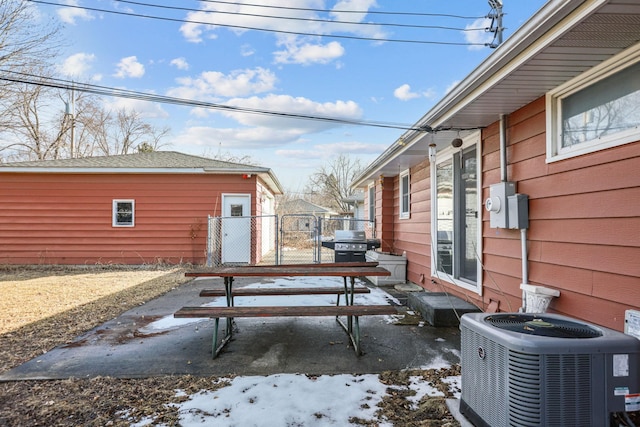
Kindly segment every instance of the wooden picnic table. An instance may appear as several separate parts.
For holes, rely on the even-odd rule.
[[[184,318],[207,317],[215,319],[215,326],[212,351],[214,359],[232,337],[232,325],[234,317],[309,316],[335,316],[337,321],[348,335],[358,355],[362,354],[360,343],[359,316],[368,315],[398,314],[397,308],[391,305],[354,305],[354,294],[371,292],[367,287],[355,285],[355,278],[367,276],[390,276],[389,271],[370,262],[349,263],[269,265],[270,266],[243,266],[197,269],[184,274],[189,277],[220,277],[224,279],[224,295],[226,299],[226,307],[184,307],[175,313],[175,317]],[[233,282],[235,277],[301,277],[300,276],[343,277],[343,287],[271,288],[262,288],[250,290],[243,289],[233,291]],[[337,295],[336,306],[294,306],[278,307],[270,306],[248,307],[235,307],[234,296],[306,295],[315,295],[333,293]],[[218,345],[218,332],[219,320],[223,317],[227,318],[226,333]],[[221,296],[220,290],[203,290],[199,295],[204,297]],[[340,306],[340,294],[345,296],[345,306]],[[340,316],[346,316],[346,322],[343,322]]]

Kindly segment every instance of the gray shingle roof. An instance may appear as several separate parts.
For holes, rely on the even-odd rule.
[[[258,174],[269,187],[274,194],[282,194],[282,187],[270,168],[229,162],[170,151],[157,151],[155,152],[108,156],[87,157],[83,158],[29,161],[6,163],[0,163],[0,173],[123,173],[208,173],[231,174]]]
[[[297,199],[288,201],[281,204],[281,208],[292,212],[301,213],[334,213],[330,209],[317,205],[302,199]]]
[[[242,171],[256,171],[260,170],[267,171],[268,169],[254,166],[223,161],[171,151],[155,151],[157,152],[127,154],[123,155],[103,156],[66,159],[27,161],[1,164],[0,167],[23,168],[72,169],[91,169],[95,168],[102,169],[144,169],[148,168],[159,169],[193,168],[202,169],[233,170]]]

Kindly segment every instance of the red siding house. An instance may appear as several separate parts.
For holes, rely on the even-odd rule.
[[[282,193],[280,184],[270,169],[221,161],[173,152],[151,152],[126,155],[0,164],[0,264],[117,264],[186,263],[203,264],[206,260],[206,251],[208,216],[254,216],[274,213],[274,196]],[[257,262],[263,252],[259,227],[251,231],[252,261]]]
[[[523,289],[555,295],[546,310],[623,331],[626,310],[640,310],[640,2],[620,0],[550,1],[417,122],[395,142],[352,183],[366,190],[368,211],[374,216],[383,251],[407,255],[407,279],[432,292],[449,292],[486,310],[512,312],[529,308]]]

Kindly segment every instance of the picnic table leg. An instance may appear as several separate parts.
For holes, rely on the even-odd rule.
[[[212,358],[215,359],[222,350],[231,339],[231,333],[228,328],[226,332],[220,343],[218,344],[219,319],[220,318],[214,318],[215,322],[215,327],[213,335],[212,348]]]
[[[218,345],[219,323],[219,318],[215,318],[215,327],[213,336],[212,353],[212,358],[216,358],[229,341],[231,340],[233,331],[233,318],[228,317],[226,320],[226,329],[225,334]],[[234,307],[234,300],[232,291],[233,277],[225,277],[224,280],[226,301],[227,307]]]
[[[354,346],[355,351],[358,356],[362,355],[362,352],[360,344],[360,335],[359,320],[359,316],[353,316],[354,326],[353,331],[351,335]]]
[[[232,292],[233,278],[234,277],[224,277],[225,293],[227,306],[230,307],[234,306],[234,300]]]
[[[347,316],[347,321],[346,325],[337,315],[336,320],[345,331],[349,337],[356,353],[358,356],[362,355],[360,343],[359,316]],[[354,305],[355,283],[355,277],[351,277],[350,286],[348,285],[346,275],[343,279],[345,295],[346,305]],[[337,305],[339,305],[339,294],[338,299]]]
[[[226,301],[228,307],[234,307],[234,299],[232,291],[233,277],[225,277],[224,279],[225,289]],[[227,330],[226,333],[226,341],[231,338],[232,332],[232,328],[233,318],[227,318],[226,323]]]

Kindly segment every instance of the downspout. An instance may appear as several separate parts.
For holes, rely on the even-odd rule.
[[[502,182],[508,182],[507,165],[507,152],[506,133],[507,129],[506,116],[503,114],[500,115],[500,164],[501,178]],[[522,284],[528,285],[528,261],[527,238],[527,229],[525,228],[520,229],[521,245],[522,269]],[[524,290],[522,292],[522,311],[526,313],[526,294]]]
[[[507,160],[506,137],[506,118],[504,114],[501,114],[500,117],[500,162],[501,182],[508,182],[507,171]]]

